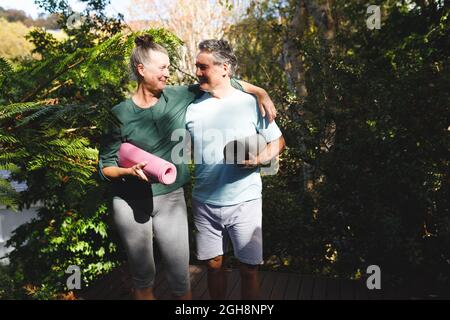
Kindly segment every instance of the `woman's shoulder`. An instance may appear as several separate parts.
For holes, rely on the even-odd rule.
[[[111,110],[112,113],[119,117],[128,113],[132,110],[131,100],[132,99],[128,98],[114,106]]]
[[[164,90],[164,94],[169,95],[175,95],[182,98],[191,98],[196,96],[199,92],[199,87],[198,83],[193,85],[171,85],[167,86]]]

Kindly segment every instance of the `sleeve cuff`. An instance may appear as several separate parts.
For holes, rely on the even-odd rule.
[[[246,92],[240,83],[239,83],[237,78],[233,77],[232,77],[230,81],[232,86],[236,89],[240,90],[244,92]]]
[[[117,166],[117,164],[115,163],[108,163],[110,162],[105,163],[100,159],[99,158],[98,170],[101,180],[110,182],[111,180],[104,175],[102,171],[103,168],[111,166]]]

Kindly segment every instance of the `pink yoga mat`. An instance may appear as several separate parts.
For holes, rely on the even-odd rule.
[[[171,163],[167,161],[149,153],[129,143],[123,143],[120,148],[119,153],[119,166],[129,168],[139,163],[147,161],[147,163],[143,170],[147,177],[153,180],[167,185],[171,184],[176,181],[177,172],[176,167]]]

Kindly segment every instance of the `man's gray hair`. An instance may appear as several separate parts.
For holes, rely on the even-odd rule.
[[[214,57],[214,64],[221,64],[225,63],[229,65],[230,69],[229,74],[230,77],[234,75],[236,71],[237,67],[237,59],[230,45],[227,41],[222,39],[220,40],[212,39],[208,39],[210,40],[205,40],[199,43],[198,47],[201,52],[206,52],[211,53]]]

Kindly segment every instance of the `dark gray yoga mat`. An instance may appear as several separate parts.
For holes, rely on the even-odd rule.
[[[225,145],[223,152],[224,154],[224,163],[229,164],[238,164],[245,160],[249,160],[249,153],[255,156],[261,153],[266,147],[267,143],[264,137],[260,134],[256,134],[251,136],[231,141]]]

